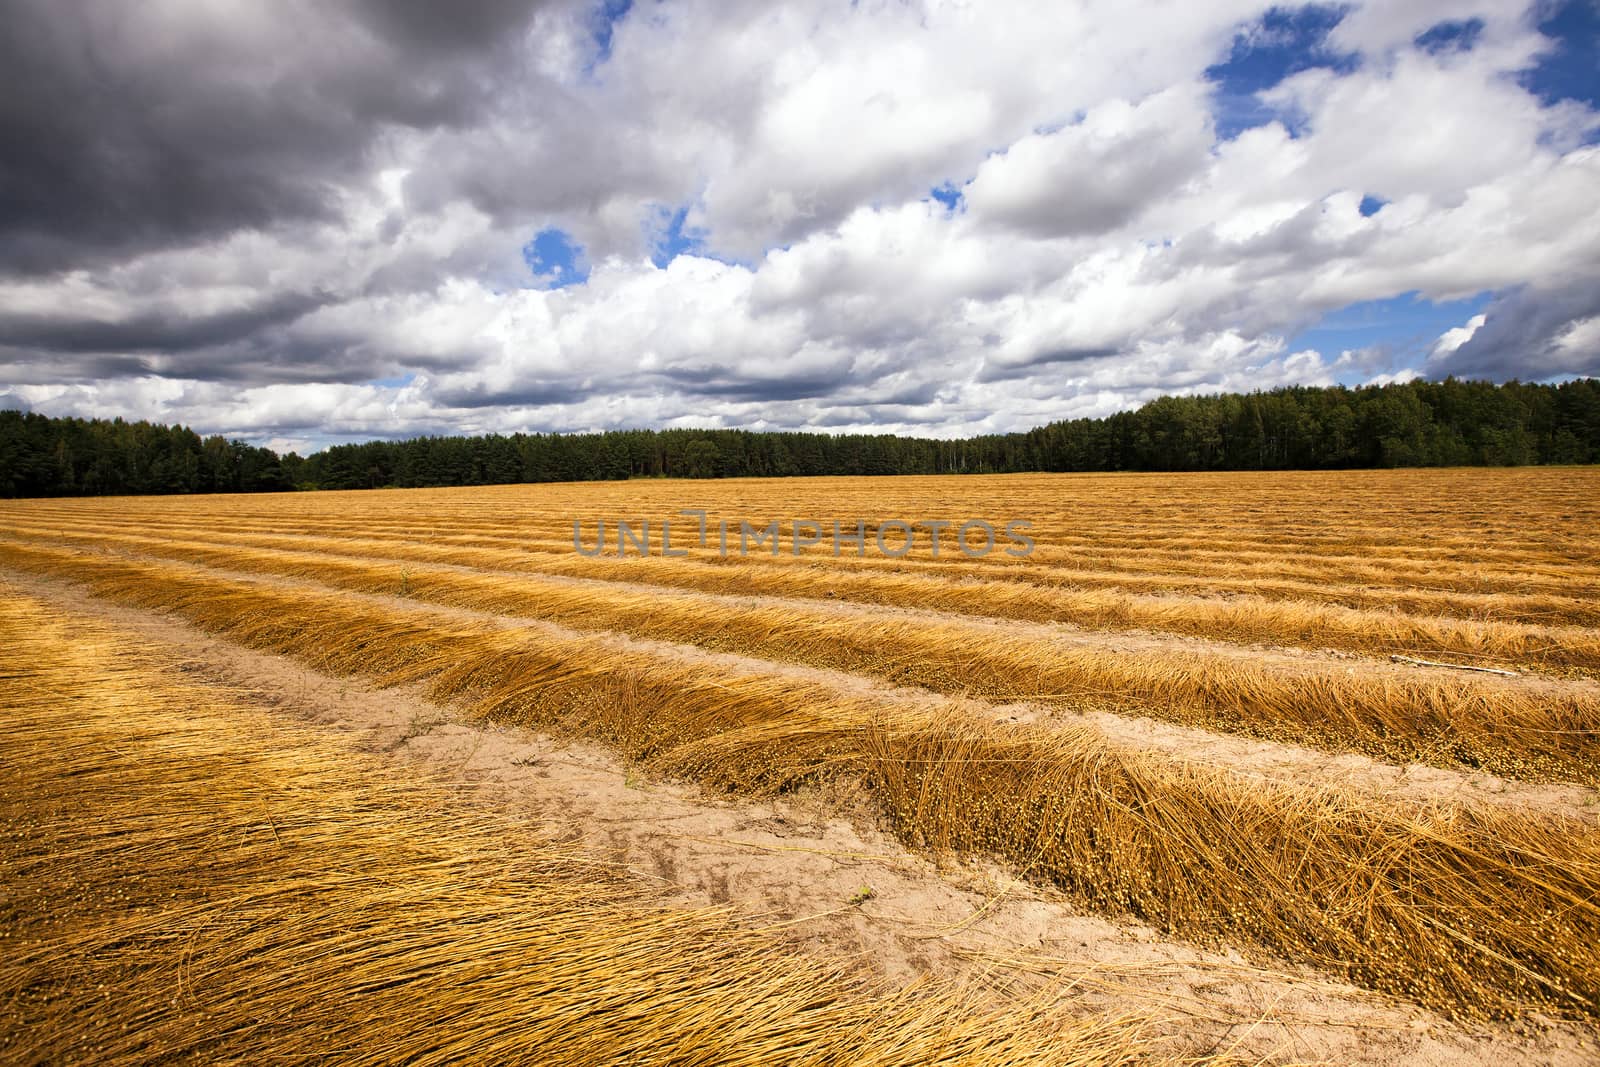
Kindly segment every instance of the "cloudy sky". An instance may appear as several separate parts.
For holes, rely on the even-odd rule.
[[[1412,0],[1279,8],[1248,0],[905,0],[451,0],[142,0],[0,0],[0,405],[57,414],[154,418],[301,450],[332,441],[433,433],[687,425],[968,434],[1112,412],[1163,394],[1456,375],[1541,380],[1600,373],[1600,15],[1596,1]]]

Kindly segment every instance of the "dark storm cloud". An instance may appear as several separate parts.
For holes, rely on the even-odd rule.
[[[937,400],[940,393],[949,387],[947,383],[934,378],[927,381],[909,384],[886,395],[861,399],[863,406],[917,406],[930,404]]]
[[[597,388],[585,387],[576,383],[541,382],[518,386],[507,390],[493,390],[480,383],[469,388],[437,390],[433,395],[443,406],[461,408],[481,408],[495,406],[520,407],[532,407],[573,404],[585,399],[597,392]]]
[[[187,316],[168,311],[150,313],[116,321],[65,318],[33,314],[7,315],[0,311],[0,344],[18,347],[43,349],[61,353],[134,353],[183,351],[215,346],[245,338],[267,328],[289,324],[327,301],[327,295],[290,293],[274,297],[254,306],[220,314]]]
[[[447,51],[475,51],[493,46],[525,25],[533,4],[526,0],[478,0],[464,4],[458,0],[363,0],[358,4],[363,20],[412,53]]]
[[[1038,367],[1055,364],[1078,363],[1115,356],[1121,350],[1115,347],[1097,347],[1076,348],[1066,347],[1044,351],[1024,361],[1010,362],[986,361],[977,376],[978,381],[988,383],[1005,381],[1031,377]]]
[[[1600,290],[1590,286],[1576,286],[1554,291],[1522,288],[1495,299],[1485,310],[1485,323],[1459,348],[1430,362],[1428,369],[1430,377],[1484,377],[1502,381],[1509,379],[1537,380],[1567,375],[1600,375],[1600,346],[1592,341],[1586,346],[1559,343],[1573,325],[1600,316]]]
[[[839,392],[847,382],[842,375],[832,372],[800,375],[792,378],[757,378],[725,373],[706,374],[700,371],[674,371],[662,374],[679,390],[690,395],[725,398],[738,401],[784,402],[830,396]]]
[[[119,378],[153,376],[200,382],[234,383],[242,386],[315,383],[357,384],[392,375],[400,369],[396,361],[360,337],[327,336],[308,341],[279,326],[267,325],[229,341],[195,348],[145,352],[48,349],[41,347],[0,346],[0,381],[16,384],[107,381]],[[447,362],[408,359],[408,364],[435,363],[443,367]],[[79,334],[71,339],[96,342],[100,339]]]
[[[324,382],[356,385],[393,370],[393,363],[360,343],[329,339],[307,342],[275,329],[267,329],[229,345],[149,358],[152,371],[165,377],[206,382],[237,383],[244,386]]]
[[[532,15],[533,0],[455,0],[451,2],[281,3],[249,9],[246,16],[168,4],[112,1],[0,0],[0,68],[6,71],[7,91],[0,95],[0,274],[47,273],[248,229],[330,216],[338,184],[363,174],[369,149],[385,127],[467,127],[491,104],[495,79],[485,73]]]
[[[359,354],[345,359],[338,350],[322,347],[312,349],[265,339],[244,345],[171,356],[58,353],[22,355],[13,362],[0,362],[0,379],[19,384],[63,382],[104,382],[123,378],[153,376],[201,382],[221,382],[245,386],[328,382],[351,384],[367,381],[381,373],[388,364]]]
[[[51,354],[43,357],[31,351],[9,350],[0,355],[0,380],[14,385],[96,381],[116,378],[144,376],[153,372],[151,357],[128,355],[84,354]]]

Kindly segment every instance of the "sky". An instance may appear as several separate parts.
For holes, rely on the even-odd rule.
[[[0,0],[0,351],[0,405],[58,416],[148,418],[304,452],[333,442],[430,434],[696,426],[965,436],[1115,412],[1163,395],[1447,377],[1554,380],[1600,373],[1600,8],[1595,0],[1412,0],[1281,7],[1244,0],[925,0],[921,2],[765,0],[278,0],[271,4],[201,0]]]

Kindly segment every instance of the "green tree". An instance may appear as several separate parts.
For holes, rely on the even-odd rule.
[[[683,453],[684,473],[688,478],[715,478],[721,475],[722,456],[715,442],[706,438],[698,438],[687,443]]]

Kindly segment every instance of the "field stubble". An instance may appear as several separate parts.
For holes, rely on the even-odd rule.
[[[1600,752],[1591,741],[1600,724],[1600,687],[1572,687],[1569,691],[1335,661],[1268,664],[1236,650],[1153,644],[1117,648],[1036,626],[913,611],[867,615],[864,609],[815,601],[737,598],[606,582],[480,573],[436,566],[391,564],[309,553],[213,546],[204,542],[129,538],[119,541],[88,539],[90,548],[175,559],[232,572],[300,579],[368,594],[385,594],[598,632],[615,632],[867,675],[944,694],[1148,714],[1165,720],[1401,760],[1485,769],[1508,777],[1600,783]],[[70,571],[72,555],[35,539],[0,547],[0,558],[50,560]]]
[[[1162,1056],[1145,1019],[1066,1018],[1035,1003],[998,1010],[970,992],[930,984],[899,990],[866,987],[829,962],[788,952],[730,911],[672,908],[588,856],[483,812],[466,809],[436,788],[402,780],[389,768],[187,682],[119,633],[7,590],[0,602],[0,692],[9,711],[0,764],[6,953],[0,963],[0,1054],[13,1063],[320,1062],[334,1049],[360,1062],[633,1063],[957,1063],[1106,1065]]]
[[[1365,791],[1276,783],[1115,742],[1088,725],[999,723],[960,698],[1041,700],[1404,760],[1491,768],[1510,777],[1596,782],[1599,699],[1591,682],[1398,670],[1363,655],[1417,650],[1526,671],[1587,674],[1600,665],[1592,604],[1600,587],[1600,474],[1590,471],[1352,473],[1345,475],[838,480],[708,485],[641,484],[167,501],[42,502],[14,509],[0,524],[0,564],[78,582],[110,601],[175,613],[228,640],[385,685],[416,684],[475,715],[603,741],[652,770],[738,793],[770,792],[841,773],[867,784],[890,823],[908,844],[995,857],[1105,913],[1134,915],[1193,940],[1256,947],[1455,1014],[1513,1016],[1533,1010],[1600,1019],[1600,834],[1591,824],[1509,806],[1433,805]],[[1029,561],[772,559],[586,560],[560,546],[568,518],[666,513],[681,507],[765,518],[950,517],[1033,518],[1041,552]],[[921,708],[758,667],[761,660],[826,668],[930,691]],[[618,634],[752,656],[742,669],[616,645]],[[1259,641],[1346,653],[1288,656],[1248,646]]]

